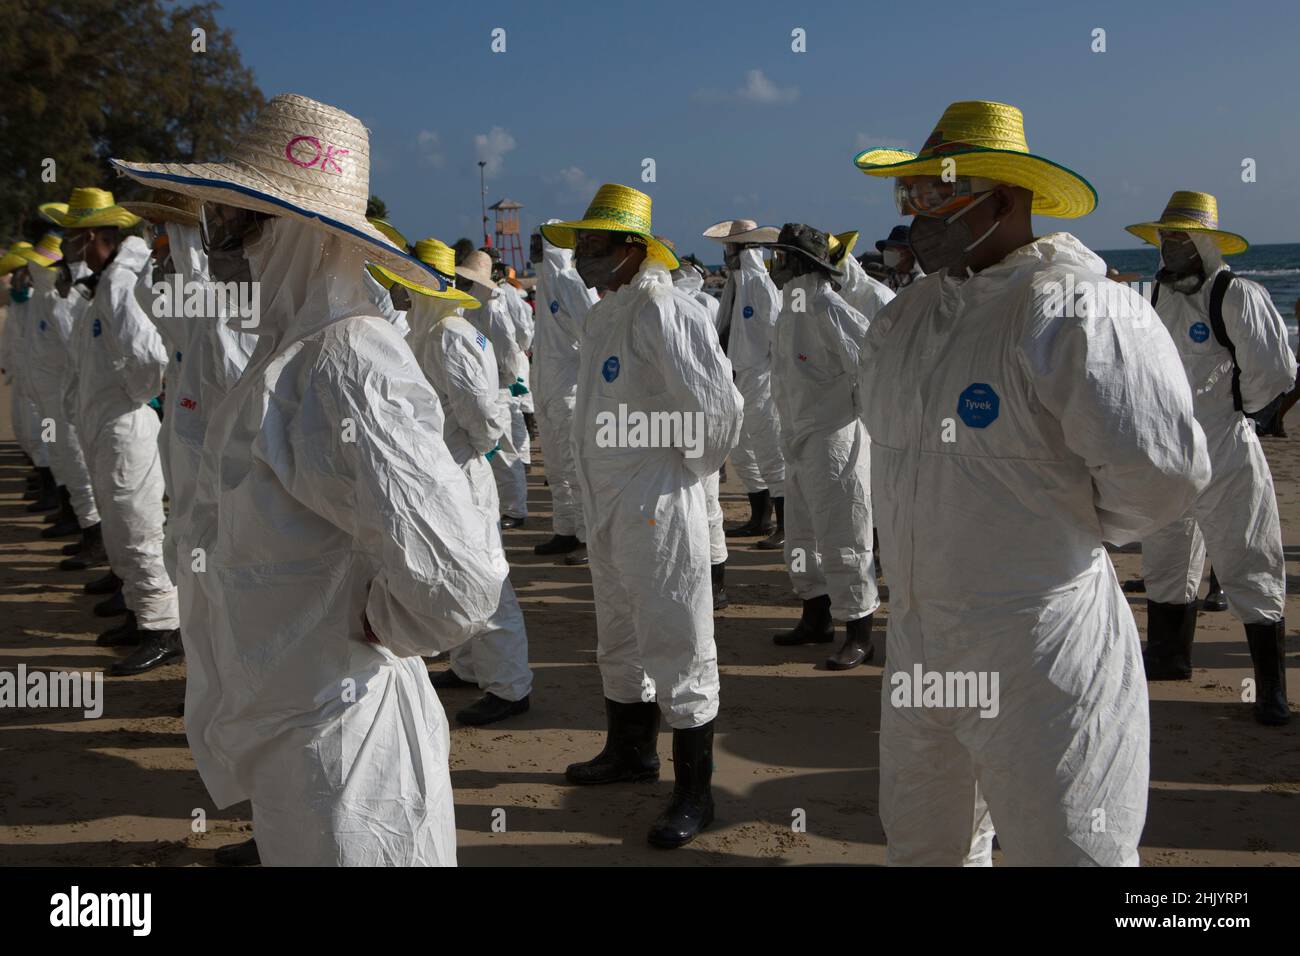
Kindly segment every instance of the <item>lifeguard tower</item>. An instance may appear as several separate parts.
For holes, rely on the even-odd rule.
[[[523,275],[525,260],[520,237],[520,211],[524,206],[520,203],[504,198],[488,207],[495,213],[495,231],[494,246],[501,253],[503,263],[514,267],[517,275]]]

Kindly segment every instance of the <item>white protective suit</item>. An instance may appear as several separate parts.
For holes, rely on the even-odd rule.
[[[1208,311],[1214,278],[1226,268],[1213,238],[1191,233],[1208,276],[1198,292],[1188,295],[1161,287],[1155,308],[1176,345],[1194,396],[1196,418],[1206,434],[1213,479],[1184,516],[1143,541],[1143,569],[1148,599],[1159,603],[1186,604],[1194,601],[1200,585],[1206,548],[1232,612],[1245,624],[1279,621],[1285,614],[1285,562],[1276,496],[1267,460],[1250,420],[1233,405],[1231,356],[1213,335]],[[1243,410],[1256,412],[1295,385],[1296,367],[1284,321],[1274,307],[1267,291],[1249,280],[1236,277],[1228,287],[1221,310],[1225,329],[1235,348]]]
[[[510,428],[500,441],[501,449],[493,457],[491,464],[497,485],[503,515],[518,518],[527,518],[527,475],[524,467],[528,457],[528,435],[519,398],[511,394],[509,387],[527,375],[527,361],[519,346],[520,337],[509,302],[516,298],[514,292],[473,283],[473,292],[481,303],[481,308],[471,311],[467,317],[471,324],[491,342],[497,363],[501,400],[510,411]]]
[[[10,300],[6,325],[5,368],[10,376],[11,392],[11,420],[16,438],[20,446],[33,461],[35,468],[49,467],[48,448],[41,440],[40,411],[32,384],[29,365],[30,361],[29,353],[34,315],[38,308],[35,303],[37,293],[34,287],[30,296],[24,303]]]
[[[717,472],[735,444],[741,427],[742,398],[731,383],[731,369],[705,311],[692,297],[674,288],[667,269],[648,259],[633,280],[592,306],[583,329],[574,432],[578,479],[583,492],[598,631],[598,659],[606,698],[623,704],[657,698],[672,728],[687,729],[711,722],[718,710],[718,675],[714,636],[705,478]],[[629,416],[638,412],[681,416],[676,447],[666,447],[670,436],[639,434]],[[621,418],[629,423],[626,435],[609,425]]]
[[[572,250],[559,248],[543,239],[543,260],[538,269],[537,301],[539,309],[535,325],[533,376],[536,411],[540,435],[546,455],[547,477],[552,497],[554,534],[575,536],[583,542],[586,538],[585,522],[577,483],[572,441],[573,417],[578,377],[580,332],[588,311],[598,299],[596,292],[585,285],[573,267]]]
[[[772,497],[784,497],[786,472],[782,455],[779,416],[772,394],[772,343],[776,321],[781,309],[781,295],[772,282],[758,247],[740,251],[740,268],[729,275],[728,280],[733,286],[730,317],[721,317],[720,321],[729,328],[727,354],[735,371],[735,384],[744,398],[744,425],[738,446],[732,457],[732,464],[747,493],[756,493],[766,488]]]
[[[782,290],[784,305],[777,320],[773,348],[771,389],[781,423],[781,442],[786,471],[785,506],[785,555],[795,593],[804,601],[828,594],[834,621],[854,621],[873,613],[879,605],[874,569],[869,439],[862,423],[858,376],[861,351],[873,315],[864,315],[846,303],[823,274],[808,274],[795,278]]]
[[[276,218],[245,251],[262,292],[258,347],[244,374],[209,421],[184,553],[202,548],[207,570],[181,563],[182,583],[196,592],[183,629],[188,666],[185,725],[198,768],[218,808],[250,798],[260,858],[267,865],[392,865],[455,864],[455,841],[446,720],[419,656],[445,652],[474,633],[493,614],[508,570],[500,546],[481,521],[465,478],[442,443],[440,405],[403,338],[375,312],[359,278],[365,252],[298,220]],[[363,634],[363,612],[380,643],[368,643]]]
[[[239,329],[244,320],[236,318],[233,326],[221,309],[214,315],[192,315],[175,302],[165,309],[166,301],[155,297],[152,271],[142,274],[136,295],[156,326],[168,350],[169,362],[165,375],[166,393],[159,445],[171,507],[166,530],[168,545],[165,551],[167,565],[174,577],[175,548],[192,504],[205,431],[213,410],[238,380],[248,362],[257,338]],[[184,283],[207,284],[208,267],[198,227],[166,222],[171,262]]]
[[[1050,282],[1105,283],[1105,263],[1068,233],[1054,233],[1033,241],[970,279],[930,274],[880,312],[871,325],[861,369],[862,408],[872,443],[872,479],[880,541],[892,580],[881,725],[881,812],[891,864],[958,865],[971,850],[977,788],[987,800],[1007,863],[1041,865],[1134,865],[1146,811],[1149,739],[1147,695],[1136,627],[1103,543],[1134,541],[1182,512],[1209,478],[1204,436],[1193,417],[1191,395],[1170,338],[1149,307],[1131,290],[1113,287],[1127,307],[1116,316],[1103,300],[1094,317],[1052,316],[1044,286]],[[931,706],[907,683],[932,671],[948,684],[956,675],[999,676],[992,708]]]
[[[729,556],[724,527],[724,515],[721,507],[719,494],[720,474],[715,473],[704,478],[709,528],[710,562],[713,566],[725,563]],[[691,264],[683,263],[682,268],[673,273],[673,285],[689,295],[704,308],[716,332],[719,321],[719,301],[704,292],[702,276]]]
[[[838,292],[847,304],[870,319],[885,305],[894,298],[895,294],[887,285],[869,276],[856,258],[846,254],[836,266],[843,272],[843,278],[836,280],[840,286]]]
[[[500,400],[496,363],[490,342],[465,319],[453,301],[415,294],[409,316],[413,328],[408,343],[438,397],[445,420],[442,435],[446,447],[467,478],[475,507],[500,548],[499,502],[492,470],[487,458],[509,426],[509,410]],[[498,606],[486,628],[467,642],[452,649],[449,662],[456,675],[505,700],[515,702],[531,694],[532,673],[528,665],[528,645],[523,615],[510,580],[502,582]]]
[[[30,321],[27,373],[39,409],[40,429],[38,437],[46,446],[49,464],[57,484],[66,488],[80,527],[87,527],[99,521],[88,471],[75,429],[69,422],[64,407],[64,390],[68,361],[67,341],[72,329],[74,303],[60,296],[55,288],[57,269],[29,266],[34,288],[28,315]],[[87,301],[75,292],[73,297],[84,306]]]
[[[511,315],[518,352],[517,361],[524,384],[531,390],[515,399],[522,413],[533,414],[535,410],[534,397],[532,392],[531,363],[527,353],[532,349],[535,330],[535,321],[533,311],[527,301],[527,294],[521,289],[517,289],[506,280],[502,280],[497,286],[502,292]],[[523,455],[525,462],[531,463],[531,458],[526,444]],[[529,439],[526,429],[524,435],[525,443]]]
[[[371,301],[378,310],[377,314],[398,329],[403,338],[409,336],[411,330],[407,320],[407,312],[396,309],[393,303],[390,291],[374,278],[369,269],[365,269],[362,276],[363,284]]]
[[[63,459],[64,483],[79,524],[83,529],[101,522],[101,516],[95,501],[93,485],[80,435],[77,398],[81,352],[80,330],[91,302],[75,287],[66,297],[57,297],[51,309],[49,320],[58,337],[63,356],[57,413],[62,424],[59,439],[59,450]],[[70,268],[74,283],[90,276],[90,269],[82,262],[74,262]]]
[[[146,403],[161,392],[167,360],[166,347],[135,297],[140,273],[150,267],[150,250],[141,238],[130,236],[121,243],[113,260],[101,273],[93,298],[76,331],[80,355],[76,418],[102,519],[104,544],[113,570],[123,581],[123,596],[142,630],[168,631],[179,627],[176,591],[163,563],[164,483],[158,445],[159,417]]]

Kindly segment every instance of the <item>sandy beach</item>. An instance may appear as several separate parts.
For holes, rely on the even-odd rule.
[[[722,686],[714,784],[718,821],[692,845],[672,853],[645,845],[645,831],[671,790],[670,734],[660,737],[665,778],[658,783],[579,789],[563,784],[564,765],[593,755],[602,744],[603,717],[589,573],[534,556],[531,548],[551,533],[543,449],[531,473],[529,526],[505,535],[513,580],[525,612],[536,679],[531,712],[502,726],[452,729],[452,773],[461,865],[556,865],[881,864],[885,840],[876,809],[881,667],[837,673],[819,669],[827,646],[787,649],[773,646],[770,635],[797,619],[797,605],[778,556],[741,544],[732,549],[726,585],[732,605],[716,621]],[[195,771],[177,709],[185,693],[183,663],[135,677],[106,679],[104,715],[91,721],[72,710],[0,710],[0,865],[212,865],[213,850],[252,833],[248,805],[216,811]],[[1157,684],[1152,688],[1152,785],[1142,855],[1144,865],[1299,865],[1300,854],[1300,721],[1282,730],[1259,727],[1239,699],[1241,680],[1252,672],[1240,625],[1226,612],[1201,615],[1191,683]],[[24,466],[10,430],[8,387],[0,402],[0,669],[98,669],[120,653],[94,646],[94,636],[109,623],[93,616],[81,585],[104,572],[63,573],[55,568],[62,542],[39,539],[40,517],[26,514],[22,500]],[[1292,438],[1265,440],[1277,487],[1289,561],[1300,561],[1300,417],[1291,416]],[[1288,651],[1296,662],[1300,578],[1288,573]],[[747,516],[744,495],[733,478],[722,485],[728,520]],[[1138,575],[1138,553],[1113,555],[1121,579]],[[469,690],[445,693],[443,705],[451,714],[476,696]],[[1145,626],[1144,599],[1130,597],[1140,628]],[[1290,676],[1293,703],[1300,677],[1293,665]],[[876,619],[881,643],[887,603]],[[806,818],[804,833],[791,825]]]

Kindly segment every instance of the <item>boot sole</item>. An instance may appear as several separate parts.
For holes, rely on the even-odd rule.
[[[657,770],[650,772],[642,772],[604,779],[597,779],[581,780],[575,779],[566,771],[565,778],[568,783],[580,786],[595,786],[620,783],[658,782],[661,773]]]
[[[108,669],[106,673],[110,676],[134,676],[148,672],[159,667],[172,663],[183,658],[183,653],[177,652],[141,668],[133,668],[129,670],[116,669],[116,665]]]
[[[698,830],[681,841],[656,838],[652,832],[646,840],[650,845],[659,849],[677,849],[690,843],[714,822],[714,815],[710,814],[707,818],[702,821]]]

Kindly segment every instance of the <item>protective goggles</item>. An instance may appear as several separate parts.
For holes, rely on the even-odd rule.
[[[201,207],[200,218],[200,232],[204,251],[210,255],[216,252],[236,252],[256,233],[262,222],[272,217],[267,214],[206,201]]]
[[[902,215],[945,216],[969,204],[980,194],[996,188],[997,182],[986,178],[960,176],[949,182],[938,177],[927,178],[912,182],[895,181],[894,193],[897,210]]]

